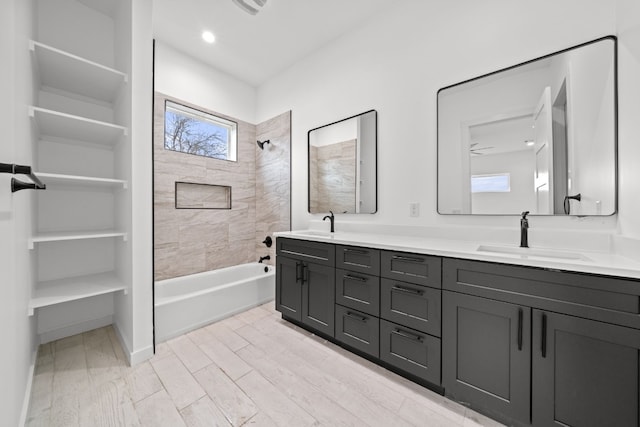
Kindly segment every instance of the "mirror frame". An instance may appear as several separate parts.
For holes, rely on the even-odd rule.
[[[448,89],[517,68],[541,60],[579,48],[587,46],[601,41],[608,40],[613,41],[613,138],[614,163],[613,166],[614,180],[613,209],[612,213],[602,214],[575,215],[569,214],[531,214],[528,216],[553,217],[604,217],[613,216],[618,213],[618,184],[619,180],[618,161],[618,142],[619,124],[618,105],[619,101],[618,86],[618,43],[617,36],[613,35],[608,35],[554,52],[529,60],[491,72],[456,83],[440,88],[436,94],[436,211],[440,215],[463,216],[518,216],[522,214],[518,213],[498,213],[493,214],[454,213],[440,213],[440,141],[439,137],[440,129],[439,125],[440,121],[439,96],[441,91]]]
[[[311,159],[310,140],[310,136],[311,132],[349,120],[373,112],[375,119],[374,123],[375,137],[374,143],[375,153],[375,199],[374,210],[371,212],[362,213],[358,212],[346,213],[335,212],[335,214],[354,215],[365,215],[376,214],[378,210],[378,112],[374,108],[361,113],[353,115],[349,117],[335,121],[334,122],[311,129],[307,133],[307,208],[307,212],[311,214],[322,214],[311,212],[311,188],[310,163]]]

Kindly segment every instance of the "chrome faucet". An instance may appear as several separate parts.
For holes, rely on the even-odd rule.
[[[522,212],[522,216],[520,222],[521,239],[520,243],[520,247],[526,248],[530,247],[528,245],[528,231],[529,225],[528,221],[527,216],[529,213],[529,211],[524,211],[526,212]]]
[[[335,219],[334,215],[332,211],[330,211],[330,214],[332,215],[326,215],[323,219],[323,221],[327,219],[329,219],[331,224],[330,228],[330,232],[334,233],[334,225]]]

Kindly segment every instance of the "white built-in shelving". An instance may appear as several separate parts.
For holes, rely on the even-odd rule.
[[[127,292],[127,288],[123,282],[119,280],[114,272],[108,272],[82,276],[39,282],[28,306],[28,315],[33,315],[35,309],[48,306],[104,294],[121,291]]]
[[[36,172],[36,175],[50,188],[62,187],[63,188],[72,186],[85,187],[108,187],[126,189],[128,188],[128,184],[126,180],[106,178],[61,174],[40,172]]]
[[[66,144],[81,144],[92,151],[89,162],[98,162],[99,175],[112,175],[108,178],[69,173],[76,171],[91,171],[91,167],[76,168],[73,163],[88,161],[80,155],[68,155],[69,151],[47,152],[45,172],[37,172],[37,176],[47,185],[47,191],[66,192],[63,197],[40,197],[39,215],[47,215],[47,229],[64,228],[63,208],[71,199],[81,211],[87,208],[86,218],[91,218],[90,202],[86,198],[110,201],[114,208],[97,212],[102,217],[95,223],[118,223],[117,218],[124,208],[111,192],[128,190],[128,181],[117,176],[117,168],[110,166],[112,173],[104,173],[105,165],[113,165],[115,148],[127,142],[128,128],[114,121],[106,121],[71,113],[83,113],[83,105],[91,105],[111,113],[103,117],[123,117],[117,112],[128,83],[128,74],[76,54],[41,41],[30,40],[29,44],[34,70],[35,89],[45,94],[55,94],[54,98],[45,95],[43,104],[40,98],[27,110],[42,140],[62,141]],[[111,293],[129,290],[126,281],[121,280],[118,268],[106,260],[87,271],[69,271],[67,277],[60,277],[59,271],[53,275],[49,270],[66,256],[64,246],[46,252],[47,261],[36,258],[41,264],[37,271],[45,271],[44,277],[56,280],[39,280],[34,286],[27,313],[32,316],[36,309]],[[99,239],[121,239],[126,242],[128,238],[127,230],[88,229],[48,232],[36,230],[28,240],[28,248],[39,251],[38,244],[61,245],[65,242],[76,241],[85,251],[96,251],[94,255],[98,260],[102,255],[96,247],[114,247],[90,244],[85,241]],[[106,12],[115,9],[116,1],[107,1]],[[64,6],[77,11],[81,9],[68,2]],[[105,8],[98,8],[96,12],[103,14]],[[94,17],[93,11],[86,15]],[[66,45],[75,45],[67,40]],[[112,42],[106,40],[106,47]]]
[[[31,40],[30,49],[35,57],[37,64],[38,75],[41,86],[53,88],[77,94],[91,99],[113,103],[117,97],[120,89],[128,79],[126,74],[111,68],[36,41]]]
[[[117,143],[120,137],[127,135],[127,128],[115,124],[74,115],[35,106],[29,107],[29,116],[34,119],[40,134],[50,136],[84,142],[111,145]]]
[[[28,249],[34,249],[35,243],[52,242],[56,242],[74,240],[99,239],[105,238],[120,237],[126,242],[128,233],[116,230],[93,230],[91,231],[45,232],[38,233],[32,236],[28,241]]]

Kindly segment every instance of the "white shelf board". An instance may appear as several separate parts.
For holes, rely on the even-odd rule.
[[[34,106],[29,106],[29,115],[36,121],[40,134],[79,141],[106,144],[115,144],[120,136],[127,136],[127,128],[110,123],[95,120]]]
[[[36,308],[48,306],[104,294],[120,291],[126,292],[126,286],[118,279],[114,273],[102,273],[98,274],[68,278],[49,281],[39,282],[28,306],[28,316],[33,315]]]
[[[122,237],[125,242],[127,239],[127,233],[114,230],[98,230],[96,231],[72,232],[53,232],[39,233],[31,237],[28,242],[28,249],[34,249],[34,243],[50,242],[76,240],[93,239],[103,238]]]
[[[67,186],[71,185],[78,186],[105,186],[120,187],[126,190],[128,185],[126,180],[82,176],[50,173],[42,172],[35,172],[36,176],[40,178],[46,185],[62,185]]]
[[[47,86],[78,94],[87,97],[106,102],[113,103],[118,94],[118,90],[128,79],[126,74],[116,70],[36,41],[30,41],[30,50],[34,53],[38,66],[40,81],[43,86]]]

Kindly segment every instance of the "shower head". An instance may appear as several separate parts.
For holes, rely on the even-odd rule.
[[[264,145],[270,143],[270,140],[260,141],[258,139],[257,144],[260,148],[262,150],[264,149]]]
[[[259,9],[258,9],[252,5],[246,4],[248,3],[244,0],[232,0],[236,5],[246,12],[252,15],[256,15],[259,11]],[[267,0],[253,0],[253,3],[259,7],[263,7],[266,4]]]

